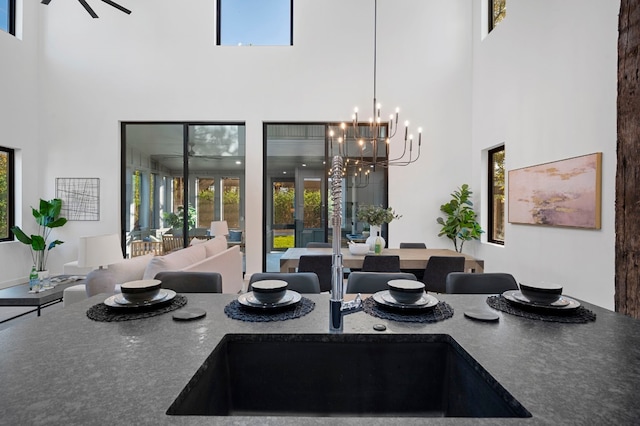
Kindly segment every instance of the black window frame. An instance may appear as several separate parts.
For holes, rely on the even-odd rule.
[[[488,20],[488,32],[490,33],[495,27],[496,26],[494,22],[494,4],[495,0],[488,0],[488,12],[487,16]]]
[[[494,157],[496,153],[503,152],[506,160],[506,154],[505,145],[503,144],[488,150],[488,160],[487,164],[488,178],[487,192],[488,196],[487,209],[488,216],[487,225],[487,242],[495,244],[504,245],[504,239],[501,240],[494,238],[494,218],[495,214],[494,203],[494,180],[495,176],[494,171]],[[506,204],[503,208],[503,220],[506,219]],[[505,190],[502,192],[506,192],[506,181],[505,184]]]
[[[215,40],[217,46],[223,46],[221,43],[221,8],[222,8],[221,4],[222,0],[216,0],[216,42]],[[293,27],[294,5],[294,0],[290,0],[290,37],[289,35],[290,41],[289,46],[293,46],[294,42],[293,37]]]
[[[0,236],[0,242],[13,241],[15,237],[11,229],[15,224],[15,151],[10,148],[0,146],[0,152],[6,153],[8,158],[7,167],[8,176],[7,185],[8,198],[7,209],[7,224],[8,228],[7,237],[4,238]]]
[[[6,32],[10,34],[15,36],[16,30],[16,0],[7,0],[7,30]]]

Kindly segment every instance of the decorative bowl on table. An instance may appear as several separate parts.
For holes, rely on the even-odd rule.
[[[413,280],[403,279],[397,279],[388,281],[389,294],[398,302],[404,304],[412,304],[417,302],[424,294],[424,290],[425,286],[422,282]]]
[[[350,253],[354,255],[366,255],[369,251],[370,249],[369,244],[363,243],[350,243],[348,244]]]
[[[519,283],[521,294],[534,303],[549,305],[559,300],[562,295],[563,287],[557,284],[548,283],[532,284],[525,284]]]
[[[261,281],[257,281],[251,284],[252,292],[254,296],[259,302],[267,304],[272,304],[277,302],[285,296],[288,284],[286,281],[280,280],[263,280]]]
[[[122,296],[128,301],[134,303],[148,301],[157,296],[161,288],[161,280],[149,279],[147,280],[137,280],[124,283],[120,285]]]

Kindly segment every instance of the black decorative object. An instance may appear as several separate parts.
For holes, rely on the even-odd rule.
[[[256,309],[248,308],[235,300],[225,306],[224,311],[229,318],[250,322],[262,322],[283,321],[301,317],[311,312],[315,307],[315,303],[308,298],[302,297],[300,302],[292,306],[288,306],[283,308],[265,309]]]
[[[401,312],[397,310],[386,309],[375,302],[371,296],[363,301],[363,310],[368,314],[379,318],[401,322],[431,323],[444,320],[452,317],[454,313],[454,309],[450,305],[443,301],[438,302],[438,304],[431,309],[421,311]]]
[[[486,303],[491,307],[495,309],[509,314],[531,319],[551,322],[570,323],[585,323],[596,320],[596,314],[582,306],[567,312],[565,311],[557,311],[557,313],[547,310],[536,310],[535,308],[527,309],[515,305],[511,303],[501,295],[497,296],[491,296],[487,298]]]
[[[87,317],[95,321],[108,322],[114,322],[134,320],[138,319],[151,317],[159,315],[179,309],[187,304],[187,299],[184,295],[177,294],[169,303],[160,306],[156,305],[148,307],[132,308],[127,310],[119,309],[113,309],[102,303],[97,304],[91,307],[87,312]]]
[[[131,12],[130,10],[110,0],[100,0],[103,2],[129,15]],[[93,18],[98,18],[98,16],[95,12],[87,2],[86,0],[78,0],[79,2],[85,9]],[[42,0],[40,4],[48,5],[52,0]]]

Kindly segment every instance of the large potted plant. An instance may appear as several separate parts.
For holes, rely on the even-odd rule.
[[[443,226],[438,236],[445,236],[453,241],[455,251],[461,253],[464,242],[472,240],[479,240],[480,236],[483,231],[480,225],[476,220],[477,216],[473,209],[473,204],[470,199],[472,192],[467,184],[464,184],[451,194],[452,198],[448,203],[441,205],[440,210],[446,214],[446,218],[440,217],[437,218],[437,223]],[[460,243],[458,247],[458,240]]]
[[[49,242],[49,238],[53,228],[61,227],[68,222],[66,218],[60,216],[62,202],[59,198],[48,201],[40,199],[39,209],[32,208],[32,213],[38,225],[38,232],[29,236],[18,226],[11,227],[11,230],[19,241],[29,246],[32,256],[33,264],[38,272],[42,272],[47,271],[47,261],[49,251],[58,245],[62,244],[64,241],[54,240]]]
[[[177,213],[171,212],[166,212],[163,214],[163,218],[165,226],[172,228],[172,234],[175,236],[182,236],[183,231],[184,219],[184,206],[178,206]],[[188,230],[195,228],[196,224],[196,209],[189,204],[187,212],[187,222]]]
[[[385,208],[381,206],[367,205],[363,205],[358,208],[357,215],[357,219],[368,224],[370,228],[370,234],[366,241],[372,248],[375,243],[376,236],[381,232],[381,226],[385,223],[389,223],[395,219],[398,219],[402,216],[395,213],[395,212],[391,207]],[[381,236],[383,248],[385,245],[385,241]]]

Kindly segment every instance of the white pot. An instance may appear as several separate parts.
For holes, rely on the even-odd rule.
[[[378,235],[379,232],[380,234],[380,238],[382,242],[382,248],[384,248],[386,244],[386,243],[384,239],[381,235],[381,227],[379,226],[370,225],[370,235],[367,239],[365,243],[369,245],[370,251],[375,251],[375,244],[376,238]]]

